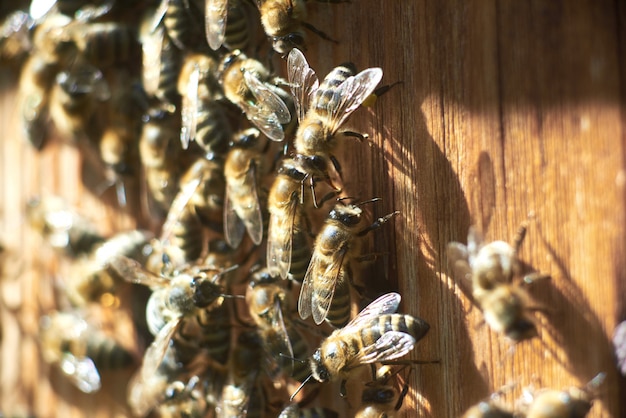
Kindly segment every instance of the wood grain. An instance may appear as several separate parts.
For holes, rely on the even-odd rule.
[[[416,0],[400,1],[362,0],[331,5],[309,2],[308,20],[340,42],[336,44],[310,37],[307,59],[321,76],[344,61],[354,61],[359,68],[378,66],[384,70],[383,84],[401,81],[371,107],[359,110],[349,122],[351,128],[370,134],[367,142],[347,141],[337,156],[342,163],[348,194],[362,198],[383,197],[372,209],[377,216],[397,210],[402,214],[373,234],[373,252],[382,253],[365,279],[372,293],[397,288],[403,296],[402,311],[426,318],[432,329],[410,357],[417,360],[440,360],[437,364],[421,365],[409,377],[411,389],[404,402],[403,417],[453,417],[505,385],[516,384],[503,398],[511,407],[527,386],[560,388],[584,384],[600,371],[608,374],[589,417],[618,417],[626,415],[626,388],[615,368],[610,340],[616,323],[625,319],[626,199],[626,6],[618,0],[577,1],[557,0],[504,1]],[[54,257],[24,225],[22,211],[27,197],[44,192],[58,193],[93,215],[105,233],[135,226],[134,217],[102,202],[80,184],[81,162],[74,149],[58,145],[38,153],[24,144],[18,132],[13,96],[14,76],[6,68],[2,74],[1,125],[3,129],[1,152],[2,239],[12,244],[35,269],[10,288],[11,303],[2,306],[2,362],[0,366],[1,410],[16,415],[31,412],[38,416],[125,415],[122,390],[116,389],[94,399],[78,393],[39,363],[35,331],[40,305],[51,305],[50,267]],[[473,307],[458,279],[448,270],[445,249],[449,241],[466,242],[469,225],[476,225],[488,240],[510,240],[530,212],[533,216],[520,254],[524,262],[552,278],[530,288],[533,304],[544,309],[532,315],[539,325],[539,338],[513,346],[482,323],[480,310]],[[325,400],[350,416],[354,402],[348,406],[327,388]]]

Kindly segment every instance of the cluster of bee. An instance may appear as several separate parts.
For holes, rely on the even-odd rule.
[[[116,291],[129,282],[150,288],[143,320],[153,341],[143,352],[139,368],[128,386],[128,404],[136,417],[156,411],[163,416],[279,417],[336,416],[337,412],[307,405],[318,389],[303,397],[300,391],[316,383],[341,382],[340,395],[347,395],[346,381],[357,381],[363,371],[371,373],[355,416],[396,416],[410,387],[400,384],[402,374],[416,363],[404,358],[429,331],[429,323],[413,315],[397,313],[401,297],[393,292],[369,299],[360,275],[361,263],[371,258],[367,251],[367,236],[397,216],[395,211],[371,221],[363,206],[379,199],[358,201],[345,190],[341,166],[335,155],[343,138],[366,136],[343,128],[348,117],[375,95],[383,74],[378,67],[358,72],[352,63],[340,64],[320,80],[305,58],[305,28],[327,41],[333,40],[307,22],[305,0],[257,0],[256,5],[239,0],[96,1],[92,4],[58,0],[47,11],[34,1],[28,14],[12,16],[2,45],[3,54],[12,54],[5,41],[20,36],[17,48],[31,49],[21,71],[19,110],[27,139],[38,149],[44,146],[53,126],[57,134],[104,168],[105,185],[116,185],[118,201],[123,207],[133,197],[127,184],[141,177],[141,205],[159,232],[127,231],[106,238],[74,212],[53,199],[34,199],[27,209],[28,218],[52,246],[75,258],[66,290],[71,303],[78,308],[93,304],[115,306]],[[522,271],[516,254],[525,232],[524,228],[513,246],[499,241],[484,245],[477,231],[471,230],[467,246],[451,242],[448,255],[454,270],[471,280],[473,298],[491,328],[517,342],[537,336],[522,284],[512,282]],[[127,367],[136,362],[135,355],[81,317],[78,311],[49,313],[41,321],[42,358],[56,365],[85,393],[100,389],[100,368]],[[586,388],[557,393],[540,391],[520,414],[527,417],[583,417],[591,406],[592,394],[599,383],[593,381]],[[255,27],[263,32],[271,50],[286,59],[287,79],[276,76],[270,65],[245,54],[257,37]],[[464,416],[514,416],[491,401],[476,406]]]

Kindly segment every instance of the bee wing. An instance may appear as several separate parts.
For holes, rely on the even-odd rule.
[[[402,357],[411,351],[415,344],[415,338],[407,333],[394,331],[390,331],[385,333],[373,344],[362,348],[357,356],[359,363],[370,363],[393,360]]]
[[[268,231],[267,256],[267,265],[269,273],[273,276],[281,276],[284,280],[287,276],[291,265],[292,243],[292,238],[298,204],[298,199],[292,199],[286,211],[286,216],[283,217],[274,215],[270,216]]]
[[[161,58],[165,34],[165,29],[161,26],[159,26],[150,33],[146,34],[142,40],[142,54],[143,58],[142,75],[142,79],[145,91],[151,95],[155,95],[158,89],[160,75],[161,73]]]
[[[284,320],[280,300],[276,299],[274,308],[275,314],[273,321],[272,328],[277,334],[277,340],[279,343],[278,347],[278,362],[284,366],[289,366],[289,370],[293,370],[294,366],[294,356],[293,349]],[[285,362],[289,362],[286,365]]]
[[[152,408],[158,404],[162,395],[161,391],[155,391],[151,389],[153,380],[167,353],[171,339],[172,339],[182,323],[182,318],[178,318],[167,323],[158,333],[152,343],[145,352],[141,368],[133,378],[129,384],[128,391],[128,400],[136,416],[145,416]]]
[[[182,98],[181,118],[182,122],[180,136],[180,138],[183,149],[187,149],[190,141],[195,139],[197,126],[198,104],[198,97],[199,77],[200,71],[199,66],[195,63],[194,68],[189,77],[186,87],[186,91]]]
[[[382,77],[383,73],[380,68],[370,68],[361,72],[354,76],[349,77],[337,88],[337,92],[333,96],[328,106],[331,111],[331,116],[329,124],[331,128],[331,132],[336,132],[349,116],[353,112],[359,107],[366,98],[372,94]]]
[[[162,228],[161,241],[167,242],[173,233],[173,230],[182,212],[186,209],[187,205],[202,182],[203,178],[203,175],[200,171],[180,188],[181,189],[173,200]]]
[[[471,280],[471,268],[469,264],[469,254],[467,246],[457,242],[450,242],[447,246],[448,263],[455,277],[462,278],[465,280]]]
[[[158,286],[163,286],[170,282],[166,279],[156,275],[144,269],[140,263],[123,255],[117,255],[117,254],[110,257],[107,264],[109,269],[113,270],[116,275],[129,282],[143,285],[151,287]]]
[[[159,26],[163,20],[167,11],[168,7],[169,0],[162,0],[159,5],[157,9],[155,11],[153,19],[151,26],[151,31],[154,32]]]
[[[326,317],[334,296],[335,291],[338,280],[343,280],[340,277],[346,252],[345,248],[337,250],[333,255],[332,261],[327,264],[324,257],[320,256],[319,251],[314,251],[301,288],[301,296],[305,299],[299,299],[298,306],[300,310],[302,300],[302,306],[304,313],[312,314],[314,320],[317,325],[321,324]],[[327,292],[324,288],[322,292],[315,288],[319,285],[319,282],[331,284]],[[323,297],[312,298],[314,293],[318,295],[321,293]],[[321,271],[317,278],[315,274]]]
[[[254,105],[244,102],[241,103],[248,119],[270,139],[276,141],[282,141],[284,138],[284,132],[281,124],[287,124],[291,119],[291,115],[287,106],[279,95],[262,82],[251,72],[244,72],[244,79],[248,87],[256,99],[256,104]]]
[[[101,386],[100,375],[92,359],[85,357],[76,357],[70,353],[65,352],[63,355],[59,363],[62,372],[84,393],[92,393],[98,391]]]
[[[311,69],[302,52],[295,48],[289,53],[287,63],[288,75],[288,79],[294,100],[299,123],[302,121],[308,110],[311,95],[319,88],[319,80],[314,70]]]
[[[345,329],[352,327],[357,327],[370,320],[384,314],[395,313],[398,309],[401,297],[398,293],[392,292],[381,296],[372,302],[366,307],[343,328]]]
[[[261,243],[263,234],[263,219],[261,207],[258,195],[256,168],[256,164],[251,164],[246,174],[245,184],[249,186],[251,195],[252,195],[251,201],[254,206],[251,210],[252,215],[243,220],[249,235],[250,235],[251,239],[255,245],[259,245]]]
[[[224,41],[227,21],[228,0],[205,0],[205,30],[206,38],[210,47],[214,50],[220,49]]]
[[[230,196],[231,192],[229,191],[230,187],[227,185],[225,192],[225,198],[223,211],[224,221],[224,232],[225,240],[230,247],[234,249],[238,248],[243,238],[245,228],[242,221],[237,214],[233,200]]]

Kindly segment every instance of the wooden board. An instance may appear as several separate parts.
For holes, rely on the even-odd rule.
[[[402,311],[423,317],[432,327],[410,358],[440,362],[420,366],[409,376],[410,390],[404,402],[403,416],[453,417],[505,385],[515,385],[503,398],[511,407],[527,386],[560,388],[584,384],[599,372],[608,373],[590,417],[620,417],[626,413],[624,382],[615,369],[610,341],[615,324],[626,319],[624,261],[626,255],[625,206],[626,83],[626,7],[619,1],[538,0],[519,2],[359,0],[351,3],[321,4],[309,1],[309,22],[338,40],[338,45],[309,36],[308,60],[321,76],[343,61],[353,61],[360,68],[379,66],[384,70],[383,85],[401,81],[371,108],[360,109],[349,122],[350,128],[370,134],[368,142],[347,141],[339,154],[349,195],[365,199],[379,195],[384,201],[372,207],[376,215],[401,211],[391,224],[374,233],[374,252],[383,254],[366,280],[373,289],[398,289],[403,296]],[[21,250],[25,262],[36,267],[10,289],[11,304],[2,307],[2,362],[0,366],[0,410],[16,415],[30,412],[40,416],[65,416],[126,414],[121,391],[91,399],[66,386],[40,364],[35,334],[40,304],[51,303],[49,266],[54,257],[24,225],[23,209],[26,198],[42,192],[59,193],[97,219],[104,233],[134,226],[133,217],[87,193],[79,181],[80,159],[72,148],[57,145],[38,154],[20,140],[11,90],[16,80],[5,71],[0,115],[3,131],[1,150],[2,238]],[[534,214],[521,250],[522,260],[552,278],[530,288],[533,304],[545,309],[534,314],[540,337],[513,347],[482,322],[480,310],[473,308],[458,279],[448,269],[445,248],[449,241],[466,242],[469,225],[476,225],[489,240],[510,240],[529,213]],[[326,389],[327,402],[342,410],[351,409]]]

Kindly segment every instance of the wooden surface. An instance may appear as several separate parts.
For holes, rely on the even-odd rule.
[[[379,195],[384,201],[372,207],[377,216],[398,210],[402,214],[374,235],[374,252],[386,253],[375,262],[375,274],[366,277],[371,288],[398,289],[403,296],[402,311],[425,318],[432,328],[410,358],[441,362],[420,366],[408,377],[411,385],[402,414],[408,417],[453,417],[505,385],[516,384],[503,398],[511,407],[526,386],[561,388],[585,383],[599,372],[608,373],[590,417],[620,417],[626,414],[624,382],[615,369],[610,340],[614,326],[626,317],[626,232],[625,228],[626,146],[626,6],[618,0],[452,1],[398,1],[360,0],[341,4],[309,4],[309,21],[336,39],[339,45],[314,38],[306,56],[320,76],[344,61],[354,61],[359,68],[378,66],[384,70],[383,84],[401,81],[372,107],[359,110],[349,122],[351,128],[370,134],[370,142],[347,141],[339,154],[349,194],[365,199]],[[132,215],[103,204],[79,184],[80,160],[73,149],[57,145],[38,154],[18,138],[10,86],[15,82],[6,70],[2,75],[5,98],[0,105],[0,122],[3,129],[1,160],[2,239],[21,250],[26,263],[41,266],[53,258],[36,236],[24,229],[23,206],[27,198],[42,191],[60,194],[94,216],[105,233],[134,226]],[[550,274],[552,279],[529,289],[535,305],[545,308],[535,315],[540,338],[513,346],[485,325],[447,266],[445,247],[449,241],[466,242],[468,227],[475,224],[489,240],[510,240],[529,213],[534,213],[520,257],[538,271]],[[16,415],[59,416],[97,410],[104,416],[126,413],[119,393],[105,393],[95,401],[68,388],[52,389],[47,368],[39,364],[35,331],[40,304],[50,302],[50,275],[41,267],[12,285],[3,284],[2,331],[2,360],[0,371],[1,410]]]

